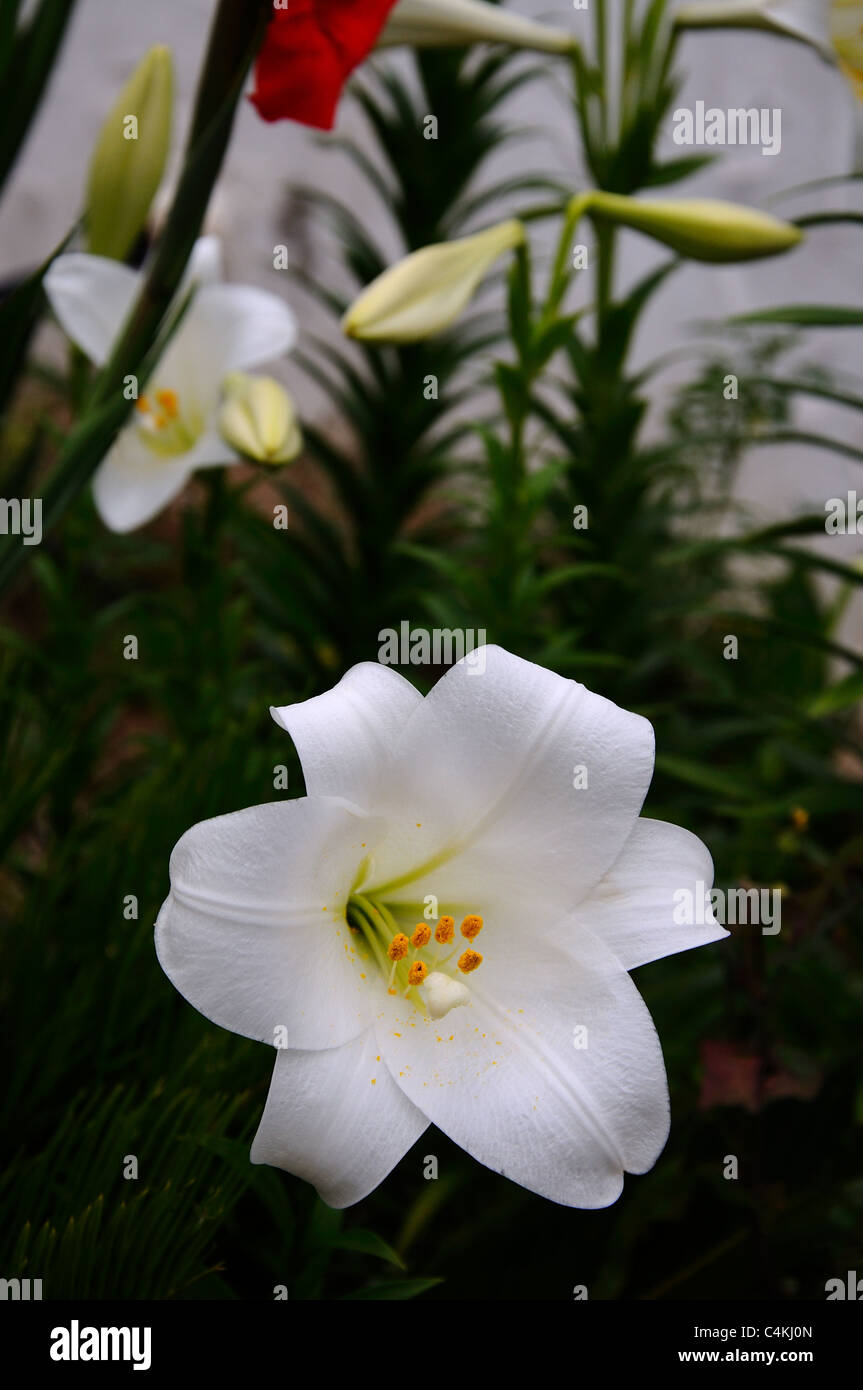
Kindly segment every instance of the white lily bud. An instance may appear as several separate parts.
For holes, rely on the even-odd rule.
[[[683,255],[696,260],[719,263],[751,260],[782,253],[792,248],[803,239],[799,228],[748,207],[713,199],[661,200],[638,199],[597,191],[581,196],[581,202],[594,217],[643,232]]]
[[[500,43],[519,48],[559,54],[574,51],[578,46],[573,36],[565,31],[531,21],[484,0],[400,0],[394,8],[378,42],[378,46],[409,45],[415,47],[461,46],[479,42]]]
[[[117,260],[124,260],[144,227],[151,204],[162,179],[170,141],[173,101],[173,70],[170,49],[157,45],[145,55],[120,93],[102,127],[90,164],[87,195],[88,251]]]
[[[257,377],[238,372],[230,375],[224,383],[225,398],[219,418],[220,433],[227,443],[243,456],[259,463],[280,464],[294,460],[302,449],[302,437],[291,396],[280,383],[270,377]]]
[[[506,252],[522,244],[525,238],[524,228],[519,220],[511,219],[476,234],[444,243],[430,245],[410,254],[385,271],[365,289],[349,308],[342,321],[344,334],[364,341],[402,343],[416,342],[442,332],[457,319],[496,260]]]

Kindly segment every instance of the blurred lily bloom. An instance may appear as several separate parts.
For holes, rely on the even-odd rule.
[[[549,52],[562,53],[576,46],[567,32],[531,22],[483,0],[397,0],[291,0],[285,8],[274,9],[255,68],[255,89],[250,98],[264,120],[273,121],[288,118],[322,129],[332,128],[341,92],[350,75],[376,45],[457,46],[484,41]]]
[[[193,300],[155,369],[145,393],[137,398],[133,421],[123,429],[93,478],[95,505],[107,527],[126,533],[148,522],[182,490],[195,469],[237,462],[239,453],[221,437],[218,426],[223,384],[231,372],[268,362],[288,352],[296,340],[296,317],[279,297],[253,287],[221,284],[219,242],[203,237],[196,243],[177,302],[195,285]],[[108,258],[74,253],[57,258],[44,280],[47,297],[64,331],[97,366],[106,362],[140,290],[142,275]]]
[[[652,1167],[668,1138],[669,1102],[661,1048],[650,1015],[627,972],[646,962],[726,936],[707,906],[682,925],[673,903],[713,882],[710,855],[695,835],[669,823],[638,818],[654,765],[651,724],[568,679],[490,646],[457,663],[425,698],[393,669],[373,663],[355,666],[331,692],[272,711],[299,751],[308,795],[204,821],[184,834],[171,856],[171,890],[156,923],[156,947],[161,966],[181,993],[215,1024],[279,1048],[270,1090],[251,1156],[310,1180],[331,1207],[356,1203],[378,1185],[431,1123],[489,1168],[560,1204],[592,1208],[616,1201],[626,1172],[641,1173]]]
[[[360,340],[396,343],[414,342],[438,334],[455,322],[496,260],[525,241],[524,227],[517,219],[510,219],[476,234],[421,248],[387,269],[364,290],[349,308],[341,323],[346,335]]]

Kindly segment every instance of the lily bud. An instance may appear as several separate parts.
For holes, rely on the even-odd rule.
[[[674,21],[678,28],[701,29],[747,28],[790,38],[809,44],[826,58],[831,59],[829,36],[826,31],[826,9],[831,0],[696,0],[696,3],[684,3],[675,11]],[[834,5],[845,3],[845,0],[833,0]],[[856,4],[858,0],[849,0],[849,3]]]
[[[697,260],[717,263],[752,260],[782,253],[792,248],[802,240],[802,233],[797,227],[745,206],[711,199],[669,200],[644,200],[596,191],[581,196],[591,216],[640,231],[663,243],[681,255]]]
[[[148,52],[125,85],[102,127],[91,161],[88,182],[88,251],[118,260],[125,259],[145,225],[149,209],[161,181],[169,148],[173,101],[173,71],[170,50],[159,45]]]
[[[341,321],[343,330],[349,337],[372,342],[409,343],[428,338],[445,330],[457,319],[496,260],[525,241],[524,227],[517,219],[511,219],[476,234],[444,243],[430,245],[410,254],[385,271],[362,292]]]
[[[484,0],[398,0],[378,41],[378,48],[403,44],[415,47],[461,46],[479,42],[500,43],[519,48],[552,53],[573,52],[578,46],[572,34],[518,16]]]
[[[224,383],[225,397],[219,420],[220,431],[225,441],[241,455],[256,462],[274,465],[288,462],[296,458],[302,448],[302,438],[292,397],[280,383],[270,377],[257,377],[237,372],[231,374]]]

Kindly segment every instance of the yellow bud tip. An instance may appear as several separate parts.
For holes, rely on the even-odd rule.
[[[465,917],[460,928],[461,933],[467,940],[472,940],[479,934],[483,927],[483,919],[481,916],[472,914]]]
[[[429,942],[431,938],[431,929],[428,924],[422,923],[417,925],[411,937],[411,945],[416,948],[421,948],[426,946]]]
[[[447,944],[453,940],[455,925],[454,919],[450,916],[442,916],[439,920],[434,933],[437,944]]]
[[[423,961],[416,961],[410,967],[408,973],[408,981],[411,986],[422,984],[425,979],[428,972],[428,967]]]
[[[472,950],[466,950],[461,956],[458,961],[458,969],[463,973],[467,974],[475,970],[481,965],[483,958],[482,954]]]
[[[409,948],[409,942],[407,937],[404,933],[399,933],[394,936],[389,946],[387,953],[390,960],[395,961],[399,961],[405,957]]]

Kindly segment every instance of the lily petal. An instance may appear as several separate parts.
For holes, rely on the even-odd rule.
[[[621,1193],[624,1171],[640,1174],[652,1166],[665,1144],[669,1127],[669,1104],[661,1047],[648,1011],[635,986],[611,951],[588,933],[580,933],[576,959],[559,950],[553,939],[518,945],[511,934],[505,950],[493,950],[491,936],[482,969],[470,978],[471,1002],[434,1021],[398,999],[383,1001],[375,1028],[379,1049],[400,1088],[443,1132],[482,1163],[532,1191],[564,1205],[593,1208],[611,1204]]]
[[[215,430],[207,431],[193,448],[180,455],[161,457],[140,440],[133,429],[128,428],[122,432],[94,475],[93,492],[96,507],[104,523],[115,532],[126,533],[148,523],[184,488],[195,468],[237,462],[237,455]]]
[[[322,1199],[331,1207],[342,1208],[359,1201],[380,1184],[425,1130],[429,1122],[391,1079],[376,1046],[372,1030],[342,1047],[322,1052],[283,1052],[277,1059],[262,1120],[251,1149],[251,1162],[273,1164],[313,1183]]]
[[[627,970],[680,951],[720,940],[729,934],[707,910],[708,921],[703,925],[674,923],[676,892],[690,892],[693,902],[713,885],[713,863],[707,848],[693,833],[674,824],[643,818],[637,821],[616,862],[573,916],[576,922],[585,925],[609,947]]]
[[[365,972],[356,960],[354,937],[344,920],[344,908],[361,863],[381,825],[331,801],[305,799],[262,805],[202,822],[185,833],[171,854],[171,891],[156,922],[156,949],[160,964],[175,986],[199,1011],[221,1027],[278,1046],[286,1028],[288,1048],[337,1048],[369,1027],[371,1001],[380,990],[380,977],[374,966]]]
[[[389,901],[414,901],[428,893],[483,913],[481,897],[514,897],[531,917],[564,914],[584,898],[616,859],[635,823],[653,772],[653,731],[649,722],[570,680],[491,645],[458,662],[435,686],[407,724],[395,752],[395,769],[401,781],[382,812],[393,822],[393,832],[376,856],[375,887]],[[428,864],[420,885],[407,879]]]
[[[291,735],[301,759],[308,796],[339,796],[364,809],[375,805],[391,773],[395,744],[410,718],[423,704],[422,696],[410,682],[388,666],[370,662],[354,666],[332,690],[300,703],[270,708],[274,720]]]
[[[67,336],[99,367],[106,362],[113,344],[134,303],[140,284],[140,277],[137,272],[109,258],[81,253],[69,253],[56,258],[44,279],[44,287],[52,308]]]
[[[190,353],[198,380],[209,389],[213,384],[220,385],[226,375],[235,370],[245,369],[278,359],[294,346],[297,336],[297,319],[288,305],[276,295],[249,285],[205,285],[196,296],[190,309],[187,322],[181,325],[177,336],[183,335],[183,355]]]

